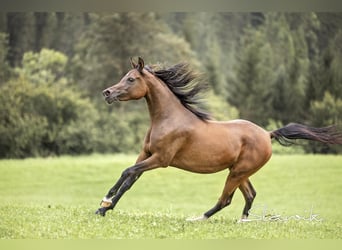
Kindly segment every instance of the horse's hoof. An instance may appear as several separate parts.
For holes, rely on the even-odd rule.
[[[95,214],[100,215],[104,217],[106,213],[106,209],[105,209],[102,207],[98,209],[95,213]]]

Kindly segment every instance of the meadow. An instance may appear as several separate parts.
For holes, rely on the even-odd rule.
[[[20,160],[0,160],[0,239],[185,239],[342,239],[342,212],[341,208],[342,196],[342,155],[274,155],[268,164],[253,176],[251,180],[258,193],[252,210],[251,222],[238,223],[244,203],[241,191],[236,191],[232,204],[208,220],[200,222],[187,222],[187,218],[200,215],[215,204],[222,190],[227,171],[209,175],[194,174],[173,168],[159,169],[145,173],[133,187],[123,196],[114,211],[109,211],[104,218],[94,214],[102,198],[120,175],[123,170],[134,163],[135,155],[95,155],[74,157],[68,156],[45,158],[32,158]]]

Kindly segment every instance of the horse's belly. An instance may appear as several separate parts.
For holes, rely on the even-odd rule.
[[[239,147],[235,147],[231,146],[227,143],[223,144],[213,142],[209,144],[210,143],[203,143],[198,144],[192,144],[188,146],[184,149],[177,153],[170,165],[184,170],[199,173],[212,173],[217,172],[230,167],[235,163],[239,155]]]

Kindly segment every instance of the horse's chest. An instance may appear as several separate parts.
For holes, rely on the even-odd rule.
[[[180,129],[172,129],[166,126],[161,126],[159,127],[151,130],[149,137],[148,146],[150,152],[153,153],[163,151],[171,152],[172,151],[177,151],[182,145],[186,139],[188,133],[186,130]]]

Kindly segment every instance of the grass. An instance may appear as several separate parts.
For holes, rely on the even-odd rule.
[[[134,163],[135,155],[91,155],[91,156],[14,160],[0,160],[0,239],[158,239],[162,238],[179,239],[342,239],[342,211],[340,207],[342,199],[341,192],[342,156],[296,155],[274,155],[270,162],[250,179],[258,192],[252,213],[255,221],[239,224],[238,222],[244,203],[241,193],[237,191],[231,205],[205,222],[187,222],[186,218],[200,215],[215,204],[222,190],[227,173],[226,171],[210,175],[202,175],[185,172],[174,168],[160,169],[145,173],[120,201],[115,210],[109,211],[105,217],[95,216],[94,212],[98,207],[100,200],[120,175],[123,170]]]

